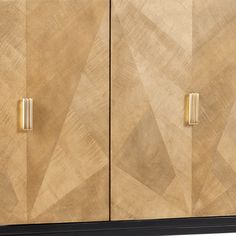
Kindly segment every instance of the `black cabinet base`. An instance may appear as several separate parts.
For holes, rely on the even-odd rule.
[[[236,216],[231,216],[229,217],[211,217],[168,219],[152,220],[130,221],[103,222],[81,223],[69,223],[47,224],[16,225],[0,226],[0,236],[17,235],[23,235],[27,236],[32,235],[57,236],[128,236],[143,236],[166,235],[211,233],[219,233],[236,232]]]

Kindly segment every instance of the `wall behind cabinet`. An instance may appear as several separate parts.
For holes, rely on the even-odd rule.
[[[0,0],[0,17],[1,57],[0,61],[1,105],[1,128],[0,147],[1,152],[0,161],[1,165],[0,174],[0,220],[0,224],[17,223],[26,223],[107,220],[109,212],[108,163],[108,0],[12,0],[4,1]],[[32,97],[34,101],[34,131],[28,134],[17,132],[17,101],[24,96]]]

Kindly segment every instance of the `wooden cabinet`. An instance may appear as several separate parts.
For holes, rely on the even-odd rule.
[[[120,220],[168,218],[236,214],[236,161],[235,157],[236,129],[236,0],[61,0],[0,0],[0,177],[0,224],[41,223]],[[17,108],[18,101],[23,97],[30,97],[34,99],[34,123],[33,132],[21,132],[18,126],[19,114]],[[192,92],[200,93],[200,123],[196,126],[186,126],[184,122],[185,96]]]
[[[155,0],[112,0],[112,132],[112,219],[137,219],[221,215],[235,215],[236,211],[236,153],[235,145],[236,141],[236,110],[235,106],[236,86],[236,2],[232,0],[182,0],[167,0],[163,1]],[[184,96],[192,91],[200,94],[200,124],[192,128],[184,126]]]
[[[108,220],[109,204],[108,117],[108,0],[0,0],[0,7],[0,78],[1,87],[0,140],[0,224],[51,222]],[[34,98],[34,128],[32,133],[22,133],[17,131],[17,101],[25,96]]]

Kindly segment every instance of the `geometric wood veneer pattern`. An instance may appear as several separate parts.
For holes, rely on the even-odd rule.
[[[210,0],[206,1],[200,0],[195,0],[193,7],[193,88],[200,93],[200,125],[193,128],[193,215],[197,216],[208,215],[236,215],[236,109],[236,7],[236,2],[233,0]]]
[[[25,223],[27,218],[26,179],[27,172],[26,168],[27,164],[26,153],[26,136],[21,133],[17,133],[17,102],[21,96],[25,94],[26,84],[26,43],[25,39],[26,19],[26,4],[25,0],[18,0],[4,1],[0,0],[0,97],[1,95],[0,104],[0,224],[13,223]]]
[[[236,2],[232,0],[182,0],[112,0],[112,132],[112,219],[134,219],[217,215],[227,215],[236,214],[236,150],[235,146],[236,138],[236,101]],[[190,92],[200,92],[200,124],[193,128],[184,126],[184,96]]]
[[[191,188],[192,182],[191,161],[192,151],[191,128],[186,128],[183,121],[184,107],[184,97],[191,83],[191,61],[192,49],[191,45],[192,35],[192,2],[188,0],[179,2],[175,0],[156,1],[150,0],[112,0],[112,11],[112,150],[112,219],[133,219],[178,217],[191,216]]]
[[[141,219],[236,214],[236,163],[235,159],[236,125],[236,0],[112,0],[112,34],[111,135],[112,144],[111,155],[111,201],[111,220]],[[109,67],[108,19],[109,11],[109,0],[0,0],[0,92],[0,224],[109,220],[109,215]],[[17,101],[24,96],[32,97],[34,101],[34,131],[30,133],[17,132]],[[195,127],[184,127],[184,96],[190,92],[200,92],[200,123]]]
[[[108,28],[108,0],[20,0],[12,1],[0,1],[0,37],[2,42],[0,47],[1,57],[0,61],[1,93],[5,95],[1,101],[1,154],[0,160],[1,166],[0,177],[0,224],[54,222],[108,220],[109,206],[108,118]],[[32,97],[34,101],[34,132],[25,134],[17,132],[17,113],[16,108],[17,100],[24,96]]]

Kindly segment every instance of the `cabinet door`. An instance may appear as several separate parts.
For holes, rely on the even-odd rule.
[[[26,89],[26,42],[25,38],[26,22],[26,4],[25,0],[12,0],[6,1],[0,0],[0,98],[1,96],[0,103],[0,224],[15,223],[26,223],[27,219],[27,201],[26,197],[27,193],[27,176],[26,139],[26,135],[22,133],[17,133],[17,102],[21,97],[25,95]]]
[[[112,219],[136,219],[151,218],[184,217],[191,216],[192,158],[192,135],[191,128],[186,128],[183,121],[184,107],[184,97],[191,85],[192,26],[192,1],[167,0],[163,1],[153,0],[112,0],[112,7],[112,146]]]
[[[193,129],[193,215],[197,216],[216,215],[236,215],[236,17],[236,1],[232,0],[195,0],[193,6],[193,75],[194,87],[200,94],[200,124]]]
[[[1,87],[1,138],[0,147],[1,151],[0,206],[0,224],[15,223],[26,223],[80,221],[107,220],[109,211],[108,130],[108,0],[0,0],[0,17],[1,57],[0,61]],[[32,133],[21,133],[17,131],[17,100],[24,96],[32,97],[34,101],[34,127]]]
[[[155,0],[113,0],[112,11],[112,158],[112,219],[132,219],[195,216],[224,215],[236,215],[236,161],[235,157],[236,149],[236,107],[235,103],[236,95],[236,2],[232,0],[193,0],[189,1],[167,0],[163,1]],[[196,92],[200,94],[200,124],[194,127],[188,127],[184,125],[184,96],[190,92]]]

